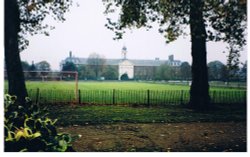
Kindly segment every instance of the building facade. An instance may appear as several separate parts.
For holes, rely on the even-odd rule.
[[[176,60],[174,59],[174,55],[170,55],[168,59],[169,60],[160,60],[159,58],[155,58],[154,60],[131,59],[127,59],[127,49],[125,46],[122,48],[121,55],[121,59],[106,59],[106,65],[112,66],[116,69],[118,69],[118,78],[116,79],[120,80],[123,74],[127,74],[130,80],[131,79],[150,80],[154,79],[156,68],[164,64],[175,67],[179,67],[180,66],[182,62],[180,60]],[[65,63],[68,62],[72,62],[77,66],[84,65],[88,65],[88,58],[84,58],[74,57],[72,56],[72,52],[70,52],[69,57],[61,61],[60,65],[61,69]]]

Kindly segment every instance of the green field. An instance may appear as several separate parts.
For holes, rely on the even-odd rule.
[[[175,85],[154,83],[136,82],[120,82],[116,81],[112,82],[108,82],[104,81],[105,82],[87,81],[88,82],[83,81],[79,81],[78,86],[79,90],[109,90],[113,89],[122,90],[162,90],[189,90],[191,86],[185,85]],[[38,88],[42,90],[74,90],[75,88],[75,82],[71,81],[50,81],[46,82],[32,81],[26,81],[27,90],[28,89],[36,89]],[[218,90],[229,91],[227,90],[234,91],[241,91],[246,89],[240,88],[231,88],[215,87],[211,87],[210,90]],[[5,89],[7,84],[8,83],[5,83]]]
[[[78,82],[78,90],[76,95],[75,88],[75,82],[68,81],[60,82],[61,81],[53,82],[43,82],[27,81],[26,84],[29,95],[32,99],[38,102],[45,103],[69,103],[74,101],[78,103],[97,104],[145,104],[149,105],[176,104],[183,104],[188,103],[189,99],[189,91],[190,87],[187,85],[175,85],[155,83],[135,82],[120,82],[116,81],[112,82],[105,81],[101,82],[93,81],[82,81]],[[233,88],[211,87],[210,90],[211,101],[214,103],[245,103],[246,99],[246,90],[242,88]]]
[[[78,83],[79,89],[84,90],[109,90],[113,89],[122,90],[149,90],[147,89],[154,90],[188,90],[189,88],[189,86],[176,86],[164,84],[143,83],[133,82],[87,82],[84,82],[82,81]],[[75,88],[75,82],[29,82],[29,80],[26,84],[28,89],[34,89],[38,88],[43,89],[64,90],[74,90]]]
[[[123,122],[128,123],[158,123],[195,122],[212,122],[235,121],[246,121],[246,106],[242,105],[226,106],[228,105],[218,105],[215,110],[208,112],[204,113],[194,112],[186,108],[179,106],[155,107],[156,108],[140,107],[116,106],[111,105],[109,106],[79,106],[73,107],[64,105],[60,106],[55,106],[52,105],[48,107],[50,112],[50,117],[54,119],[59,118],[57,125],[62,125],[64,126],[78,124],[76,125],[101,124],[106,124]]]

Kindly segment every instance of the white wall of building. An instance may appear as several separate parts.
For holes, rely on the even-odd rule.
[[[126,73],[128,74],[129,79],[133,79],[134,77],[134,66],[130,61],[126,60],[125,60],[119,63],[119,81],[121,77],[121,76]]]

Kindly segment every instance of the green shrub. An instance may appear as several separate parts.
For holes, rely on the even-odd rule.
[[[120,79],[122,80],[126,80],[124,81],[129,80],[128,74],[126,73],[123,74],[123,76],[122,74]]]
[[[4,102],[4,111],[5,115],[4,122],[4,128],[5,146],[4,150],[8,152],[17,152],[21,151],[34,152],[42,151],[49,152],[56,152],[73,151],[72,147],[70,143],[72,138],[67,134],[63,134],[57,133],[56,127],[54,125],[56,121],[49,119],[45,113],[37,104],[33,104],[29,98],[26,98],[26,103],[21,105],[16,101],[16,96],[5,95]]]

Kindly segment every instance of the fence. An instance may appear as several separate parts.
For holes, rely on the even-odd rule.
[[[212,87],[229,88],[239,88],[246,89],[247,87],[247,83],[245,82],[231,82],[215,81],[209,81],[209,86]],[[165,84],[174,85],[189,86],[191,85],[191,81],[139,81],[141,82],[157,84]]]
[[[75,100],[75,90],[49,90],[29,89],[28,92],[29,96],[33,101],[41,103],[67,103],[76,102],[80,104],[134,104],[157,105],[172,104],[176,105],[181,104],[185,104],[189,102],[189,90],[166,90],[162,91],[152,90],[119,90],[115,89],[111,90],[78,90],[79,94],[78,100]],[[211,103],[218,103],[233,104],[246,103],[246,91],[241,90],[235,91],[228,90],[223,91],[215,90],[210,92]]]

